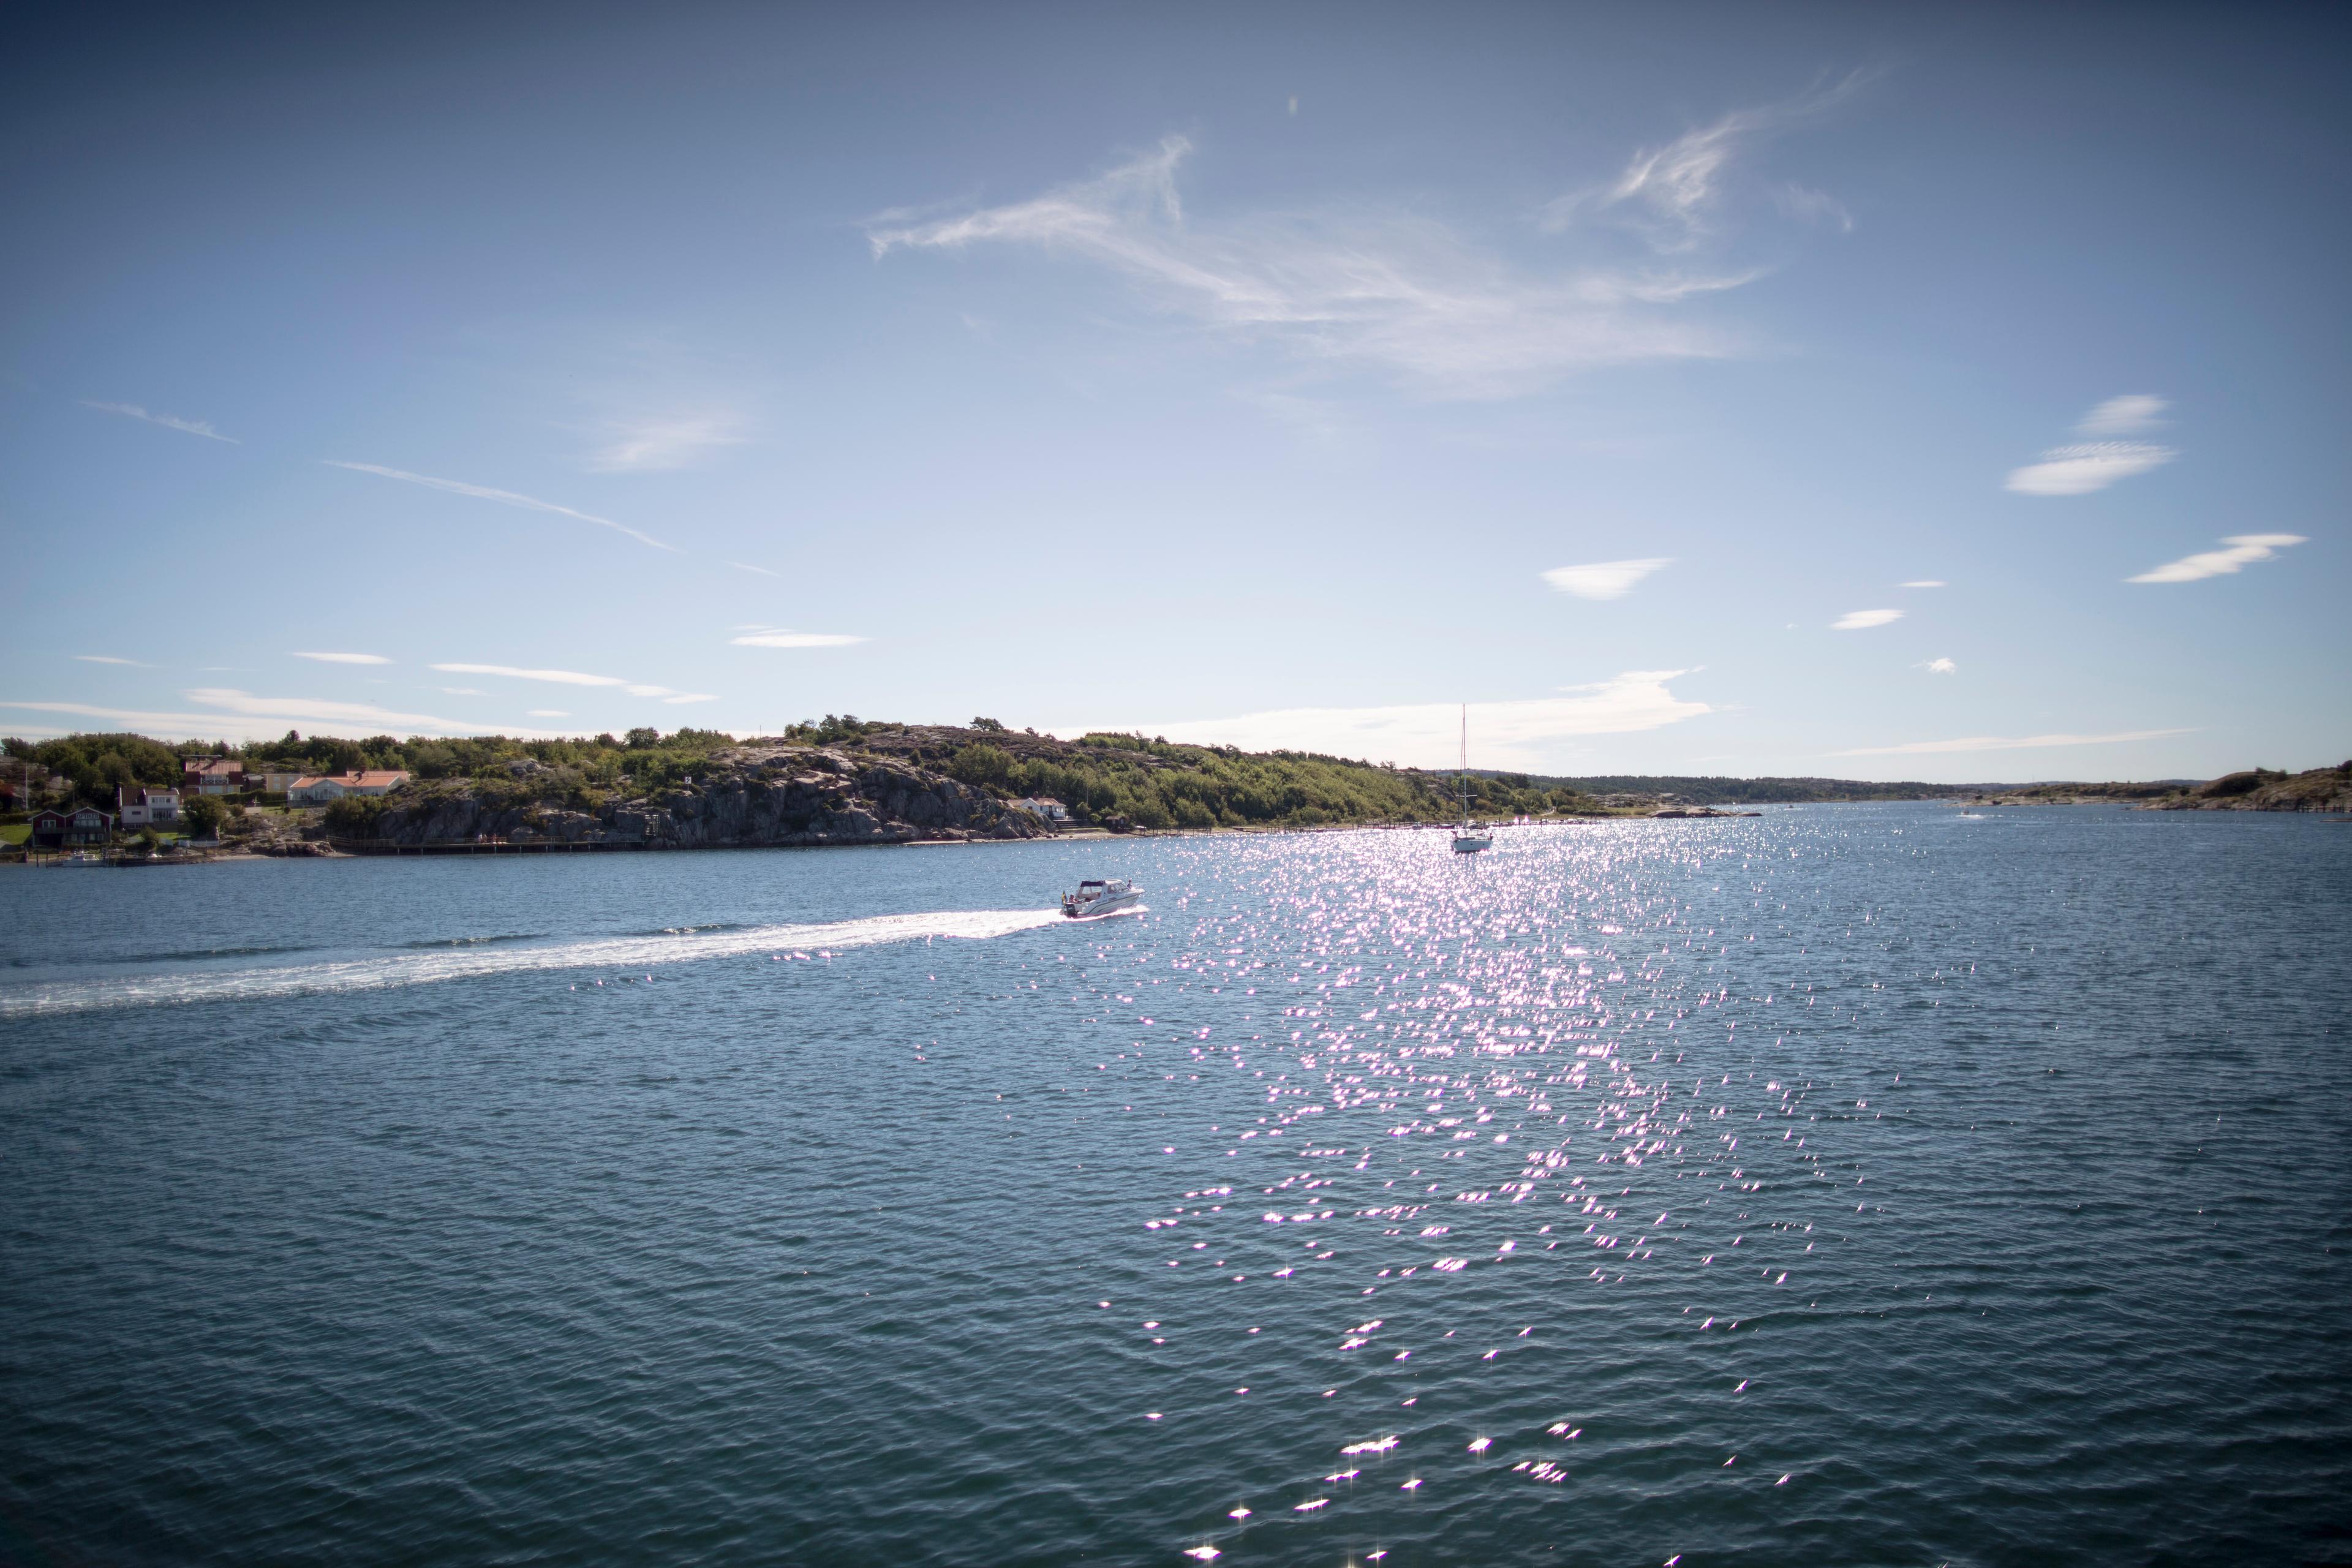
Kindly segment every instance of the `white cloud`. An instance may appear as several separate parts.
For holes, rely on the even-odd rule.
[[[476,697],[487,697],[490,694],[478,689],[443,687],[439,689],[445,694]]]
[[[1907,589],[1931,589],[1946,587],[1949,584],[1941,580],[1914,580],[1902,583],[1899,586]]]
[[[2166,738],[2193,732],[2187,729],[2166,729],[2097,735],[2048,734],[2020,738],[1984,736],[1939,741],[1919,742],[1884,747],[1855,748],[1829,753],[1833,756],[1865,756],[2005,751],[2126,742]]]
[[[296,651],[291,657],[326,663],[373,666],[387,665],[394,661],[383,656],[362,653],[343,652]]]
[[[2171,448],[2143,442],[2101,442],[2058,447],[2044,453],[2041,461],[2012,470],[2005,485],[2011,492],[2042,496],[2067,496],[2095,492],[2121,479],[2147,472],[2171,460],[2178,454]]]
[[[2078,433],[2090,437],[2112,437],[2139,434],[2158,426],[2168,404],[2165,398],[2150,395],[2126,395],[2109,399],[2095,407],[2078,425]]]
[[[1845,631],[1874,628],[1890,624],[1903,617],[1906,612],[1898,609],[1864,609],[1847,613],[1832,625],[1832,629]]]
[[[862,636],[798,632],[782,628],[743,628],[743,634],[730,639],[733,645],[775,648],[805,648],[851,646],[870,640]]]
[[[607,422],[607,444],[590,458],[590,468],[599,471],[658,471],[686,468],[718,447],[740,444],[745,440],[741,416],[725,410],[641,416]]]
[[[1559,591],[1590,600],[1607,600],[1623,597],[1643,578],[1671,563],[1671,558],[1648,558],[1565,566],[1544,571],[1542,579]]]
[[[728,564],[735,569],[772,578],[782,578],[782,574],[771,569],[746,563],[730,561]]]
[[[222,435],[206,421],[186,419],[150,411],[137,405],[90,400],[84,399],[82,405],[92,409],[134,418],[175,430],[229,444],[242,444],[237,439]]]
[[[78,715],[166,739],[194,738],[241,741],[276,739],[290,727],[309,732],[361,733],[387,730],[404,733],[458,735],[483,733],[482,724],[391,710],[373,706],[295,698],[264,698],[231,689],[200,689],[183,693],[192,703],[215,711],[160,711],[123,710],[73,702],[0,700],[0,708]],[[508,730],[510,734],[535,735],[541,731]]]
[[[2239,572],[2247,564],[2273,559],[2279,550],[2307,542],[2305,536],[2281,534],[2228,536],[2221,542],[2230,548],[2192,554],[2125,580],[2134,584],[2171,584],[2190,582]]]
[[[103,665],[139,668],[152,668],[131,659],[111,656],[91,655],[79,655],[71,657],[79,661]]]
[[[1670,318],[1669,307],[1748,282],[1757,274],[1678,269],[1592,268],[1530,277],[1432,220],[1397,210],[1359,208],[1344,213],[1263,215],[1210,227],[1187,225],[1175,174],[1192,143],[1177,135],[1103,175],[1025,201],[918,223],[899,212],[871,220],[866,234],[877,259],[898,249],[961,249],[983,243],[1016,244],[1085,258],[1114,270],[1166,309],[1251,341],[1270,341],[1309,361],[1398,372],[1444,396],[1486,399],[1530,393],[1575,370],[1607,364],[1727,355],[1731,344],[1716,331]]]
[[[395,479],[448,492],[575,519],[618,531],[651,547],[675,552],[677,548],[620,522],[515,492],[430,477],[375,465],[324,458],[325,465]]]
[[[1958,667],[1954,660],[1948,657],[1939,657],[1926,662],[1923,668],[1930,673],[1942,674],[1956,673]]]
[[[1287,749],[1432,767],[1454,765],[1464,716],[1460,705],[1441,703],[1361,708],[1307,708],[1260,712],[1226,719],[1146,726],[1147,731],[1188,743],[1236,745],[1248,750]],[[1708,703],[1675,698],[1667,683],[1693,670],[1627,671],[1610,680],[1563,689],[1565,696],[1470,704],[1468,721],[1473,762],[1479,765],[1535,768],[1545,766],[1553,742],[1582,735],[1629,733],[1653,730],[1714,711]]]
[[[1866,81],[1867,73],[1854,72],[1828,89],[1779,104],[1731,112],[1709,126],[1694,130],[1660,147],[1638,151],[1618,179],[1607,185],[1573,193],[1549,203],[1538,215],[1543,227],[1557,232],[1585,216],[1608,215],[1635,223],[1660,250],[1688,250],[1705,236],[1712,209],[1717,205],[1725,172],[1748,140],[1833,105]],[[1784,209],[1807,217],[1831,216],[1853,226],[1843,208],[1824,194],[1790,185],[1779,195]]]
[[[528,716],[538,718],[566,718],[571,716],[567,710],[562,710],[541,709],[528,710]]]
[[[436,663],[430,668],[441,673],[488,675],[518,679],[579,687],[619,689],[635,697],[659,699],[668,703],[696,702],[715,700],[715,694],[687,693],[657,684],[629,681],[623,678],[551,668],[535,668],[470,663]]]

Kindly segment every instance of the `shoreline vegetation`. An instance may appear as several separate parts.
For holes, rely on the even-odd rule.
[[[258,795],[219,797],[218,842],[206,850],[283,856],[952,843],[1112,834],[1440,826],[1456,818],[1465,775],[1290,751],[1256,753],[1105,731],[1066,741],[979,718],[967,726],[916,725],[833,716],[752,740],[693,729],[566,740],[300,737],[251,743],[241,753],[247,763],[329,773],[398,768],[413,777],[383,796],[352,795],[312,810]],[[2202,782],[1943,785],[1813,778],[1547,776],[1482,770],[1466,774],[1473,816],[1490,821],[1566,821],[1755,815],[1736,808],[1811,802],[1941,800],[1963,806],[2125,803],[2138,809],[2352,812],[2352,762],[2294,775],[2260,768]],[[5,741],[7,783],[61,800],[110,805],[118,786],[178,784],[185,758],[230,754],[226,744],[167,743],[131,734],[79,734],[48,742]],[[149,832],[113,858],[190,858],[182,837]],[[0,814],[0,847],[22,844],[26,812]]]

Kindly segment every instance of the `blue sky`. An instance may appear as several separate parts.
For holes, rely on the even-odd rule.
[[[1799,773],[1940,780],[2189,776],[2336,762],[2352,750],[2347,617],[2345,18],[2110,8],[1303,6],[1150,13],[1085,7],[432,11],[34,17],[1,67],[0,523],[9,537],[0,731],[131,728],[165,734],[614,732],[638,723],[764,733],[821,713],[1146,732],[1445,765],[1467,701],[1474,763],[1544,771]]]

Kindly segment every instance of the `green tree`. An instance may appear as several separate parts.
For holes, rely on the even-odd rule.
[[[191,836],[207,838],[215,837],[227,812],[219,800],[212,796],[194,795],[183,799],[181,817],[190,829]]]

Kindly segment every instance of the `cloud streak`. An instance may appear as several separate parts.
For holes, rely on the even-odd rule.
[[[391,659],[383,656],[364,653],[320,651],[296,651],[290,657],[325,663],[366,666],[381,666],[392,663]]]
[[[127,710],[68,701],[0,700],[0,708],[97,719],[152,735],[173,739],[266,740],[278,738],[289,727],[309,731],[394,731],[417,734],[461,735],[484,733],[483,725],[422,714],[404,713],[368,705],[299,698],[265,698],[229,689],[198,689],[182,694],[191,702],[215,711],[163,711]],[[526,736],[545,735],[545,731],[509,731]]]
[[[2307,542],[2306,537],[2284,534],[2230,536],[2221,541],[2226,549],[2195,553],[2126,579],[2130,584],[2176,584],[2198,581],[2219,575],[2236,574],[2248,564],[2274,559],[2280,550]]]
[[[2093,735],[2058,733],[2022,737],[1976,736],[1958,739],[1911,742],[1890,746],[1857,748],[1831,752],[1832,757],[1933,754],[2106,744],[2162,739],[2194,732],[2189,729],[2175,728]]]
[[[207,421],[187,419],[151,411],[138,405],[82,399],[82,405],[95,410],[140,420],[174,430],[228,444],[242,444],[238,439],[221,434]]]
[[[2041,460],[2011,470],[2004,487],[2014,493],[2048,497],[2090,494],[2168,463],[2178,455],[2171,447],[2145,441],[2107,439],[2055,447],[2042,454]],[[2168,403],[2154,395],[2126,395],[2106,400],[2091,410],[2077,426],[2078,434],[2095,437],[2117,437],[2139,434],[2157,426]]]
[[[71,656],[78,661],[110,666],[139,668],[152,668],[138,661],[114,656],[85,655]]]
[[[567,517],[613,530],[656,549],[676,552],[677,548],[618,521],[512,491],[431,477],[376,465],[335,459],[322,459],[323,464],[358,472],[366,473],[444,491],[523,509]]]
[[[1671,558],[1645,558],[1559,567],[1543,572],[1543,580],[1560,592],[1591,600],[1610,600],[1625,597],[1641,580],[1671,563]]]
[[[625,679],[570,670],[456,662],[432,664],[431,668],[441,673],[487,675],[529,681],[589,688],[619,689],[633,696],[658,700],[669,704],[692,703],[717,700],[715,694],[688,693],[654,683],[633,682]]]
[[[1559,696],[1469,705],[1474,759],[1488,766],[1543,767],[1560,742],[1581,736],[1643,732],[1713,712],[1709,704],[1675,697],[1667,683],[1694,670],[1626,671],[1609,680],[1562,689]],[[1453,766],[1464,714],[1457,704],[1416,704],[1360,708],[1306,708],[1265,711],[1231,718],[1149,726],[1150,731],[1188,743],[1236,745],[1248,750],[1298,750],[1430,767]]]
[[[1831,629],[1843,631],[1868,629],[1888,625],[1903,617],[1906,613],[1899,609],[1864,609],[1849,612],[1832,624]]]
[[[2158,426],[2169,405],[2166,399],[2151,395],[2126,395],[2114,397],[2095,406],[2077,426],[2078,433],[2087,437],[2108,437],[2138,435]]]
[[[1864,83],[1868,74],[1857,71],[1825,90],[1774,105],[1729,112],[1710,125],[1693,130],[1658,147],[1638,150],[1615,182],[1558,197],[1539,211],[1539,224],[1548,230],[1558,232],[1582,218],[1608,215],[1639,228],[1657,250],[1690,250],[1707,235],[1728,167],[1749,141],[1834,106]],[[1826,194],[1791,185],[1780,194],[1780,204],[1797,216],[1832,219],[1851,230],[1852,217]]]
[[[608,444],[593,455],[588,465],[593,471],[618,472],[665,471],[688,467],[717,448],[744,443],[742,419],[729,412],[712,411],[641,416],[610,423]]]
[[[1033,199],[918,223],[898,213],[869,221],[866,233],[877,260],[899,250],[961,251],[985,245],[1016,246],[1089,261],[1123,278],[1160,309],[1247,341],[1272,342],[1302,360],[1395,374],[1444,398],[1498,398],[1530,393],[1578,370],[1607,365],[1728,355],[1733,346],[1720,332],[1674,317],[1674,307],[1748,283],[1757,274],[1687,268],[1587,268],[1532,276],[1471,245],[1444,225],[1395,209],[1361,208],[1343,213],[1261,215],[1207,227],[1188,224],[1176,176],[1192,144],[1174,136],[1095,179],[1065,185]]]
[[[788,649],[854,646],[870,640],[863,636],[800,632],[782,628],[744,627],[741,633],[730,640],[735,646]]]

